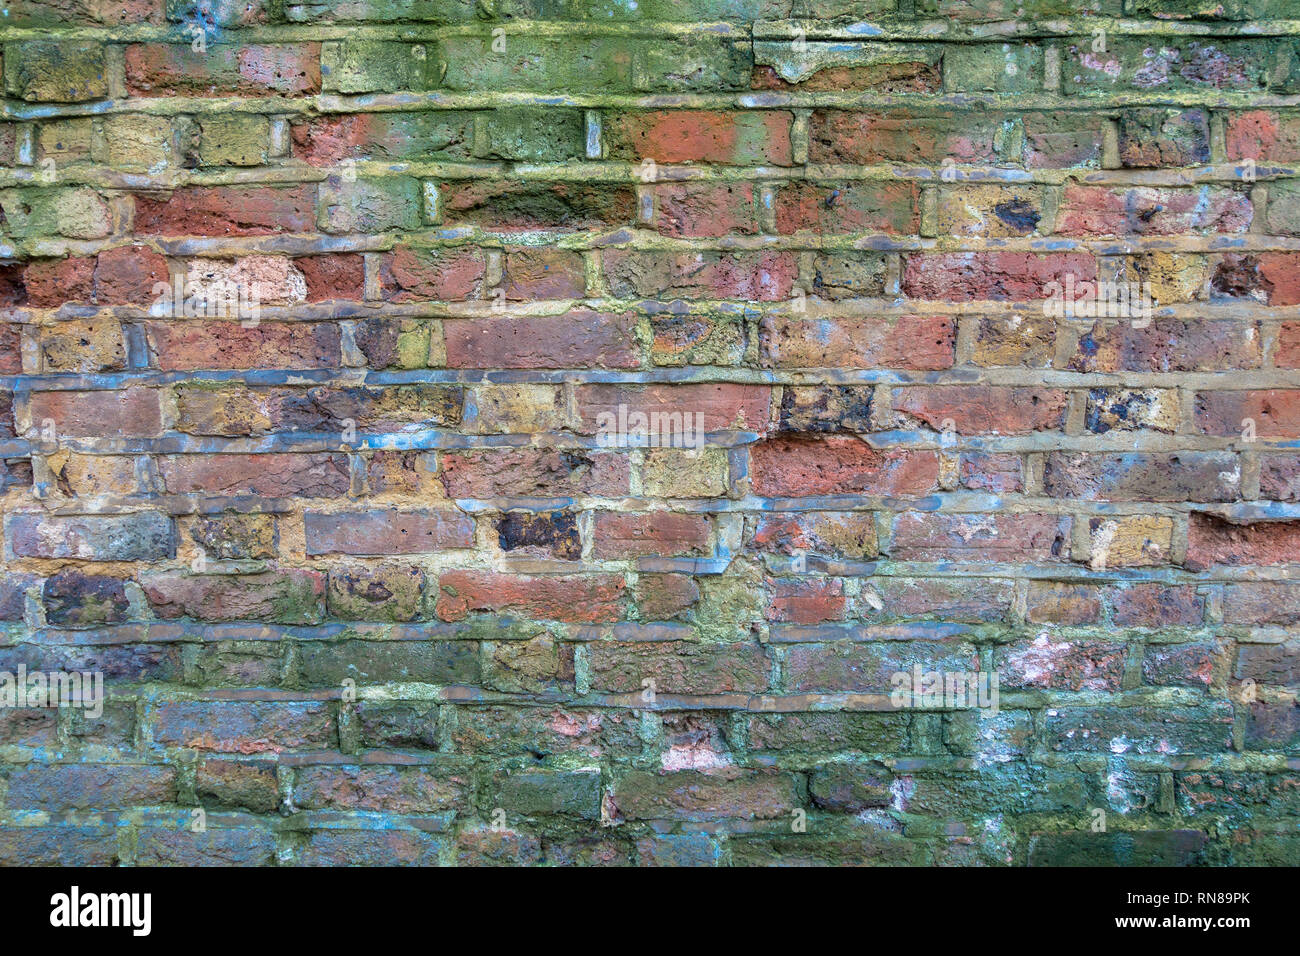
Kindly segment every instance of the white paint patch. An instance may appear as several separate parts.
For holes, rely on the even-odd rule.
[[[1008,654],[1008,663],[1023,675],[1025,682],[1033,685],[1046,686],[1057,671],[1060,661],[1067,657],[1074,646],[1068,642],[1052,643],[1044,631],[1038,635],[1028,648]]]
[[[898,812],[906,812],[915,791],[915,783],[912,777],[904,776],[896,779],[891,783],[890,788],[892,796],[891,808]]]
[[[663,771],[694,770],[711,770],[732,766],[733,762],[729,755],[718,752],[709,746],[705,740],[686,744],[674,744],[662,755],[661,762]]]

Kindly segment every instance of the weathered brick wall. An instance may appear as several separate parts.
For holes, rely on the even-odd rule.
[[[1300,504],[1300,12],[1294,0],[343,0],[14,0],[4,9],[0,298],[0,485],[4,490],[1,670],[102,672],[110,694],[102,715],[35,707],[0,709],[0,862],[247,863],[1294,862],[1300,850],[1300,641]],[[998,676],[998,710],[898,706],[896,675],[924,671]],[[1052,292],[1098,280],[1144,284],[1155,313],[1059,314]],[[702,449],[605,440],[622,412],[702,416]],[[189,294],[234,287],[250,308],[203,315]]]

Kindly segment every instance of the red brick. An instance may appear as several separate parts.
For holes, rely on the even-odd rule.
[[[455,181],[439,184],[440,206],[445,224],[472,225],[485,230],[508,233],[535,230],[564,231],[599,230],[632,225],[637,217],[636,191],[631,187],[582,183],[494,180],[486,182]]]
[[[138,235],[179,236],[252,236],[315,232],[315,186],[310,183],[287,188],[255,186],[185,186],[158,198],[148,194],[136,194],[135,228]]]
[[[764,318],[761,330],[762,361],[765,366],[777,368],[823,367],[848,368],[944,369],[952,366],[955,354],[955,324],[952,318],[943,316],[902,316],[893,321],[879,318],[804,317],[796,315],[770,315]]]
[[[945,422],[951,422],[950,428],[961,434],[1024,434],[1036,431],[1060,429],[1064,424],[1067,396],[1064,391],[1056,389],[953,385],[940,387],[912,387],[893,390],[893,411],[918,418],[933,429],[944,431]]]
[[[1212,644],[1194,643],[1190,644],[1168,644],[1150,645],[1146,648],[1142,665],[1142,671],[1144,683],[1160,686],[1175,686],[1201,688],[1208,687],[1217,675],[1224,671],[1222,649]]]
[[[1013,597],[1011,582],[1002,579],[956,578],[914,578],[884,577],[872,580],[867,591],[856,603],[860,614],[871,617],[936,620],[946,622],[981,623],[1001,621],[1010,610]],[[881,606],[878,611],[867,594],[874,594]]]
[[[1242,436],[1246,419],[1253,419],[1256,437],[1266,440],[1300,438],[1300,390],[1272,389],[1273,390],[1197,392],[1195,414],[1197,427],[1204,433],[1219,436]]]
[[[1229,114],[1226,125],[1226,136],[1227,158],[1231,161],[1246,159],[1265,160],[1279,162],[1294,162],[1300,159],[1300,119],[1294,113],[1286,114],[1263,109]]]
[[[938,474],[938,456],[932,452],[896,450],[880,451],[855,438],[833,437],[817,440],[780,436],[751,445],[751,469],[755,493],[767,497],[801,497],[844,493],[890,495],[922,495],[936,490]]]
[[[166,258],[144,246],[132,246],[106,250],[98,255],[93,274],[95,300],[99,304],[124,304],[147,305],[159,298],[158,285],[169,283],[169,270]]]
[[[341,364],[339,327],[333,323],[278,323],[264,322],[252,327],[244,327],[240,322],[223,320],[204,322],[150,322],[146,324],[146,333],[150,348],[161,370],[333,368]]]
[[[64,259],[30,261],[22,273],[26,297],[26,304],[34,308],[56,308],[66,302],[90,302],[94,300],[95,291],[94,276],[97,261],[90,257],[73,257]],[[166,282],[165,260],[161,279]]]
[[[1239,459],[1228,452],[1134,453],[1098,454],[1053,452],[1048,455],[1044,469],[1044,489],[1050,497],[1077,500],[1152,501],[1233,501],[1240,497],[1241,469]]]
[[[947,157],[960,164],[992,164],[998,159],[994,144],[998,123],[984,121],[967,113],[947,112],[921,117],[913,111],[869,110],[817,110],[812,113],[809,134],[809,160],[814,163],[876,164],[889,162],[939,164]]]
[[[703,183],[671,183],[654,186],[655,214],[654,227],[664,235],[689,238],[718,237],[734,234],[750,235],[759,232],[755,191],[752,184],[743,182],[727,184]]]
[[[468,247],[444,249],[418,249],[399,245],[393,252],[384,256],[381,269],[381,286],[385,300],[399,302],[426,300],[461,301],[478,296],[485,273],[485,261],[480,250]]]
[[[839,642],[832,644],[798,644],[790,646],[786,654],[785,675],[790,691],[797,693],[856,693],[889,694],[896,686],[892,677],[900,672],[911,673],[915,665],[920,665],[923,672],[940,671],[973,672],[979,670],[978,657],[971,643],[943,640],[923,641],[889,640],[873,642]]]
[[[727,769],[715,772],[681,771],[663,774],[633,772],[617,783],[614,801],[622,818],[630,820],[663,819],[712,820],[720,818],[761,819],[787,819],[799,803],[791,775],[765,770]]]
[[[1169,235],[1190,232],[1241,233],[1247,231],[1252,219],[1252,208],[1245,194],[1223,188],[1173,189],[1142,187],[1128,189],[1066,184],[1056,231],[1065,236]]]
[[[276,45],[260,44],[220,45],[201,52],[193,50],[190,44],[130,44],[125,49],[126,76],[129,92],[136,96],[254,96],[315,94],[321,90],[320,44],[315,41]]]
[[[306,281],[308,301],[347,300],[359,300],[363,298],[364,288],[364,264],[362,255],[349,253],[296,257],[292,263],[303,275]]]
[[[251,754],[316,749],[337,744],[337,732],[330,704],[322,702],[221,701],[159,701],[154,712],[153,741],[165,747],[182,747],[193,750],[227,753]]]
[[[699,110],[662,110],[617,114],[606,118],[603,129],[606,147],[611,158],[635,162],[649,158],[660,164],[698,163],[744,165],[790,165],[792,161],[790,133],[792,114],[776,110],[739,113]]]
[[[667,384],[636,386],[596,384],[579,386],[576,390],[577,406],[584,434],[596,433],[602,414],[618,418],[620,406],[626,405],[629,415],[638,411],[648,416],[678,415],[676,421],[685,424],[689,414],[692,422],[702,422],[706,432],[735,428],[764,432],[768,421],[771,391],[769,387],[719,383],[715,384]]]
[[[1260,497],[1268,500],[1291,501],[1300,500],[1300,454],[1272,454],[1260,456]]]
[[[769,621],[810,625],[844,618],[846,605],[843,583],[840,579],[824,578],[803,578],[799,579],[780,579],[772,582],[766,616]]]
[[[1023,471],[1021,459],[1017,455],[1001,454],[963,453],[960,460],[960,480],[963,488],[1003,494],[1023,491]]]
[[[56,434],[69,437],[121,437],[125,438],[156,437],[163,432],[158,390],[135,386],[118,391],[60,391],[32,392],[28,409],[34,426],[40,428],[46,419],[53,420]]]
[[[1290,369],[1300,368],[1300,322],[1283,322],[1279,328],[1275,358],[1275,363],[1279,368]]]
[[[316,866],[329,867],[367,865],[374,866],[438,866],[441,844],[437,837],[415,830],[341,830],[323,829],[312,831],[309,843],[299,851],[295,864],[299,866]]]
[[[25,269],[21,264],[15,263],[0,265],[0,308],[10,308],[26,304],[28,300],[28,295],[25,282]]]
[[[499,496],[534,497],[567,497],[576,493],[609,496],[625,495],[628,491],[629,465],[626,455],[610,453],[590,453],[583,451],[552,451],[530,449],[496,449],[477,452],[447,453],[440,457],[441,478],[448,496],[455,498],[487,498]]]
[[[1089,640],[1055,640],[1043,634],[1031,640],[1000,646],[995,653],[996,668],[1004,686],[1012,688],[1038,688],[1054,690],[1116,692],[1120,690],[1126,658],[1126,647],[1121,643],[1107,643]]]
[[[538,618],[571,622],[593,623],[617,621],[622,615],[623,579],[620,575],[605,574],[533,577],[486,571],[450,571],[442,574],[439,580],[438,616],[445,621],[456,621],[475,611],[514,611]]]
[[[752,80],[753,88],[764,90],[795,90],[811,92],[840,92],[854,90],[873,90],[885,93],[938,93],[942,88],[942,77],[940,65],[934,56],[918,51],[919,55],[913,59],[904,59],[900,62],[884,62],[860,66],[829,66],[802,77],[794,82],[788,82],[771,66],[755,67]],[[884,12],[884,6],[869,4],[866,8],[859,6],[846,8],[853,11]]]
[[[296,454],[294,453],[254,454],[183,455],[163,458],[157,464],[164,489],[170,494],[243,495],[337,498],[346,494],[350,486],[349,467],[346,455],[330,453]]]
[[[39,810],[55,813],[72,810],[113,810],[174,804],[177,800],[176,770],[171,767],[136,765],[67,765],[29,764],[9,774],[6,803],[12,810]]]
[[[219,806],[247,808],[256,812],[271,813],[280,805],[275,765],[269,761],[241,761],[212,758],[203,761],[197,770],[195,788],[196,796],[207,805],[209,800]]]
[[[796,551],[812,552],[839,558],[862,559],[874,556],[878,547],[874,518],[870,512],[819,512],[803,513],[791,512],[765,515],[760,518],[753,537],[753,546],[761,551],[791,555]]]
[[[642,620],[657,621],[672,618],[690,608],[699,598],[701,592],[692,578],[684,574],[640,574],[635,589],[635,599]]]
[[[142,578],[142,585],[155,613],[162,618],[188,617],[208,621],[259,620],[296,624],[319,623],[324,613],[325,575],[312,571],[287,569],[250,575],[185,575],[167,572],[150,574]]]
[[[1186,566],[1195,572],[1216,565],[1258,565],[1267,566],[1293,563],[1300,554],[1300,521],[1262,521],[1251,523],[1233,524],[1208,514],[1193,513],[1190,520]]]
[[[164,0],[106,0],[91,5],[82,2],[64,3],[47,0],[28,0],[10,4],[10,25],[15,26],[49,26],[53,24],[84,26],[94,25],[99,26],[127,25],[139,23],[160,24],[163,20]],[[78,835],[89,831],[77,830]]]
[[[1068,559],[1070,519],[1065,516],[1037,514],[972,515],[923,512],[906,512],[895,518],[890,555],[898,560],[984,562],[1035,562]]]
[[[1232,674],[1236,681],[1252,680],[1265,685],[1295,687],[1300,687],[1300,643],[1290,642],[1279,644],[1243,644],[1238,647],[1236,664]]]
[[[301,768],[295,772],[294,804],[307,810],[364,810],[409,813],[439,811],[464,807],[471,781],[468,774],[440,768],[393,766],[318,766]]]
[[[730,299],[760,301],[774,301],[788,298],[793,290],[798,272],[797,257],[791,252],[666,252],[636,249],[608,249],[603,252],[605,274],[613,294],[620,298],[655,297],[693,299]]]
[[[504,256],[504,273],[503,284],[505,299],[515,301],[579,298],[585,294],[586,283],[585,262],[580,253],[552,248],[520,248],[507,250]]]
[[[451,320],[444,322],[447,366],[453,368],[579,368],[598,367],[635,368],[641,364],[632,313],[611,314],[582,310],[555,316],[530,316]]]
[[[1258,273],[1269,304],[1275,306],[1288,306],[1300,304],[1300,253],[1284,252],[1263,252],[1258,255],[1257,262]]]
[[[800,181],[781,187],[777,192],[775,213],[777,233],[788,234],[808,230],[818,233],[859,233],[914,234],[919,226],[919,191],[916,183],[901,181],[884,183],[859,181],[832,185]]]
[[[313,166],[328,167],[348,159],[379,161],[422,158],[470,159],[473,142],[473,113],[435,110],[416,112],[375,112],[311,117],[293,122],[291,132],[293,156]]]
[[[647,691],[659,694],[690,694],[757,693],[766,689],[769,682],[770,665],[762,648],[755,642],[709,643],[705,644],[683,641],[613,641],[599,640],[587,645],[592,689],[596,691],[644,696]]]
[[[1121,626],[1164,627],[1200,625],[1204,615],[1205,600],[1192,586],[1169,586],[1157,584],[1136,584],[1114,591],[1109,598],[1115,623]]]
[[[474,522],[470,517],[456,511],[411,511],[377,510],[368,512],[304,513],[306,552],[310,555],[330,554],[375,555],[434,553],[451,548],[468,548],[473,546]]]
[[[254,828],[211,829],[197,833],[190,830],[143,826],[138,832],[135,865],[153,867],[269,866],[274,864],[276,848],[273,834]]]
[[[1300,623],[1300,588],[1289,582],[1252,582],[1225,585],[1223,592],[1223,621],[1228,624],[1267,625],[1271,624],[1289,626]]]
[[[22,370],[22,360],[21,343],[23,326],[16,323],[0,323],[0,373],[7,374],[20,374]]]
[[[1209,371],[1259,368],[1262,362],[1261,344],[1262,331],[1258,323],[1236,320],[1187,320],[1160,318],[1140,329],[1128,323],[1098,323],[1080,338],[1075,354],[1068,364],[1071,370],[1085,372],[1143,371]]]
[[[1089,253],[1056,253],[1040,255],[1015,252],[963,252],[958,253],[914,253],[906,255],[904,261],[903,289],[906,295],[919,299],[961,301],[1024,301],[1049,298],[1052,290],[1046,287],[1053,282],[1064,285],[1066,274],[1074,274],[1076,281],[1096,279],[1096,262]]]
[[[710,524],[706,516],[660,512],[641,514],[629,514],[613,512],[597,512],[592,527],[593,558],[602,559],[616,559],[644,556],[670,556],[709,553]]]
[[[1027,588],[1026,620],[1035,623],[1047,623],[1057,625],[1083,625],[1097,622],[1101,613],[1101,604],[1099,588],[1090,585],[1043,581],[1032,581]]]

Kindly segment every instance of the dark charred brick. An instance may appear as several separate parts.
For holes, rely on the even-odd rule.
[[[121,622],[127,619],[129,606],[123,581],[114,577],[88,575],[75,569],[65,569],[46,580],[43,593],[47,621],[53,625],[71,627],[91,627]]]
[[[581,555],[581,543],[574,515],[570,512],[557,511],[549,513],[510,512],[497,519],[496,525],[499,545],[503,551],[536,552],[567,560],[577,560]]]

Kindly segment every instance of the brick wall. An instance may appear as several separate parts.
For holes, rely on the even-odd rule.
[[[1293,584],[1300,547],[1300,27],[1293,0],[165,0],[14,0],[3,21],[0,451],[4,517],[0,671],[102,673],[109,695],[98,718],[80,708],[0,708],[0,862],[157,863],[1283,863],[1300,853],[1300,593]],[[998,678],[997,709],[896,697],[914,671]],[[704,437],[685,447],[634,431],[653,412],[670,437]]]

